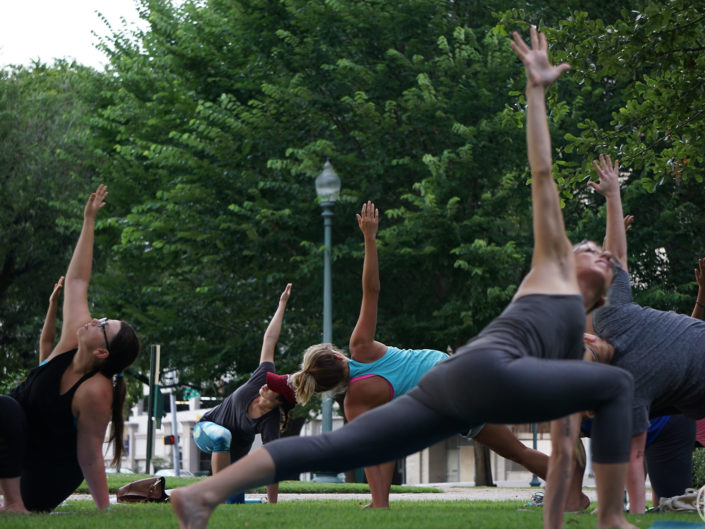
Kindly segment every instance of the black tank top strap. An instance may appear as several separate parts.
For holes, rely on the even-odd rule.
[[[88,379],[92,377],[100,371],[96,369],[85,374],[67,391],[64,395],[75,393],[75,392],[80,385]]]

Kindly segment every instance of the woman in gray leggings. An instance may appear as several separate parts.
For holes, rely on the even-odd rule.
[[[599,304],[614,274],[609,253],[574,253],[566,236],[558,194],[552,175],[551,147],[545,109],[545,90],[569,65],[552,66],[548,61],[546,39],[531,28],[531,48],[515,33],[512,47],[525,65],[526,79],[528,161],[531,169],[535,244],[531,268],[507,309],[472,341],[447,360],[436,365],[421,380],[418,386],[406,395],[366,413],[336,431],[318,436],[278,440],[251,454],[210,479],[174,492],[171,499],[182,529],[203,529],[213,509],[231,493],[293,476],[305,470],[335,471],[379,463],[411,453],[478,423],[523,423],[556,419],[584,409],[595,409],[593,456],[599,501],[598,527],[635,528],[624,519],[622,499],[629,453],[629,434],[632,381],[628,372],[606,365],[582,361],[585,311]],[[555,456],[549,468],[544,505],[544,528],[561,528],[573,440],[553,447]],[[579,424],[570,417],[554,424],[576,436]]]

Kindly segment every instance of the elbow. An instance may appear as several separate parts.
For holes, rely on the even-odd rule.
[[[532,179],[537,180],[541,180],[552,179],[552,169],[550,160],[546,161],[540,161],[532,165],[531,169]]]
[[[379,280],[374,281],[366,281],[364,285],[364,289],[365,293],[373,294],[375,295],[379,295],[381,288],[381,284]]]

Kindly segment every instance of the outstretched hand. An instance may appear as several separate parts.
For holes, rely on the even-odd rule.
[[[565,63],[555,66],[550,63],[548,59],[546,38],[544,33],[538,33],[533,25],[530,29],[531,48],[524,42],[517,32],[513,32],[513,36],[514,40],[511,44],[512,48],[519,57],[524,65],[527,79],[527,86],[539,86],[545,88],[555,81],[562,73],[570,68],[569,64]]]
[[[54,285],[53,290],[49,298],[50,305],[57,303],[60,293],[63,287],[64,277],[62,275]]]
[[[286,303],[290,297],[292,284],[288,283],[285,288],[280,297],[280,303]]]
[[[634,220],[634,216],[632,215],[626,215],[624,218],[624,224],[625,232],[627,232],[632,228],[632,224]]]
[[[599,182],[589,181],[587,184],[600,194],[606,197],[619,192],[619,161],[615,160],[613,164],[610,156],[601,154],[599,158],[599,165],[597,160],[593,160],[593,165],[597,173]],[[625,228],[626,226],[626,216],[625,218]]]
[[[705,292],[705,258],[699,258],[698,261],[698,267],[694,271],[696,280],[698,284],[699,291]]]
[[[361,213],[356,215],[359,227],[365,237],[375,237],[378,229],[379,213],[372,201],[368,201],[362,205]]]
[[[105,201],[104,201],[108,194],[107,188],[104,184],[100,184],[94,193],[91,193],[86,204],[84,211],[84,217],[94,219],[101,208],[105,206]]]

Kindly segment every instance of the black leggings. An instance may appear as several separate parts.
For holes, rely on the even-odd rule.
[[[15,399],[7,396],[0,396],[0,477],[7,478],[21,477],[20,490],[25,507],[30,511],[41,512],[53,510],[72,494],[84,479],[81,470],[76,460],[59,460],[51,450],[51,439],[46,439],[46,448],[43,453],[33,453],[30,458],[25,454],[30,443],[28,422],[25,412]]]
[[[28,439],[28,428],[26,416],[21,406],[15,399],[8,396],[0,396],[0,478],[11,478],[20,476],[25,456]]]
[[[483,349],[452,357],[434,367],[409,394],[364,414],[337,430],[320,436],[283,439],[267,444],[265,448],[274,460],[276,468],[276,480],[290,479],[305,471],[335,472],[377,464],[410,454],[483,422],[504,424],[548,421],[586,410],[594,410],[596,415],[593,427],[593,460],[600,463],[621,463],[629,461],[633,384],[631,375],[621,368],[577,360],[548,360],[529,357],[517,357],[501,351]]]
[[[685,489],[692,487],[692,455],[694,447],[695,431],[695,421],[682,415],[673,415],[653,442],[645,449],[645,457],[651,485],[658,498],[667,498],[684,494]]]

